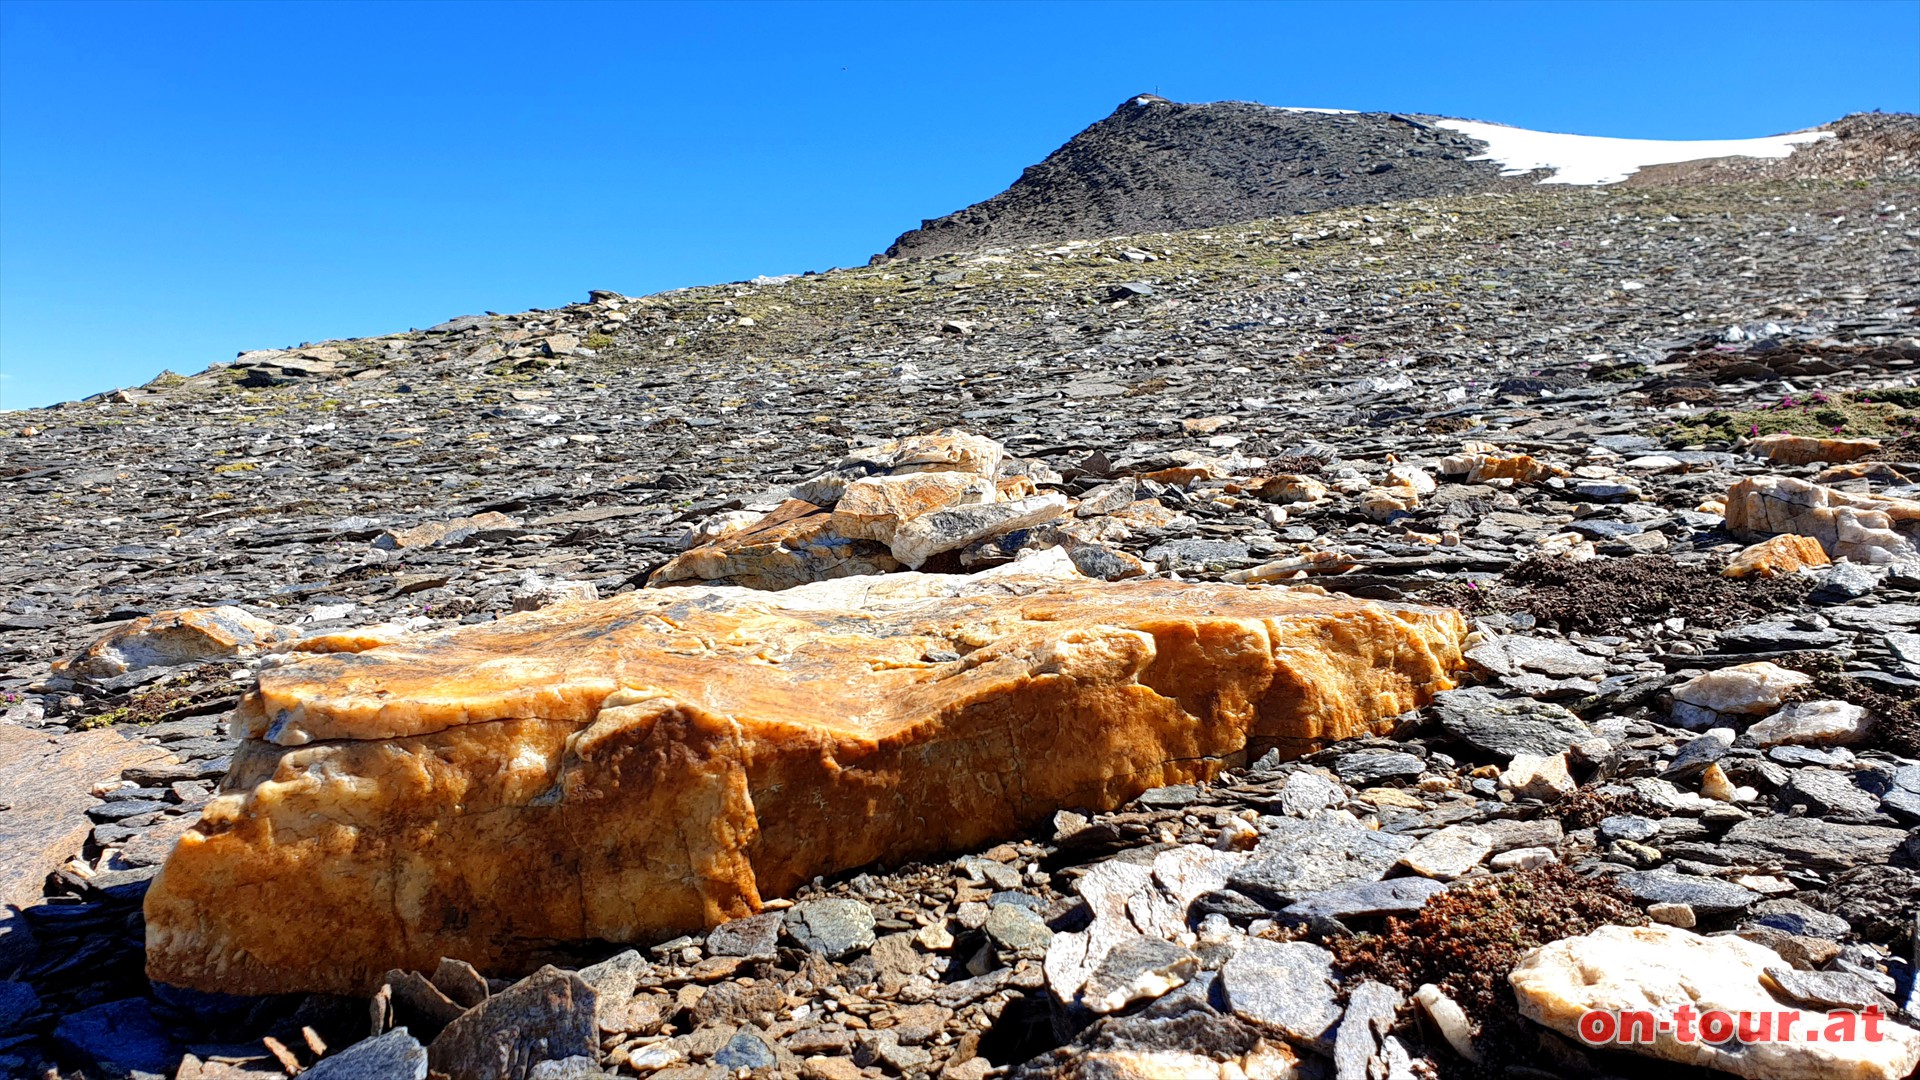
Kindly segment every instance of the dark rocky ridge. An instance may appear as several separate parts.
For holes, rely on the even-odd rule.
[[[1502,177],[1497,162],[1468,160],[1486,150],[1485,143],[1432,123],[1441,117],[1392,113],[1327,113],[1240,102],[1187,104],[1141,94],[1072,138],[995,197],[924,223],[899,237],[877,260],[926,256],[991,247],[1219,226],[1235,222],[1406,198],[1520,189],[1533,185],[1530,177]],[[1911,175],[1920,161],[1920,117],[1904,114],[1855,114],[1825,127],[1836,136],[1781,160],[1730,158],[1649,167],[1629,179],[1638,185],[1799,178],[1851,179]]]
[[[1005,192],[903,234],[885,251],[885,258],[924,256],[984,247],[1194,228],[1391,199],[1497,190],[1521,183],[1501,178],[1496,163],[1467,161],[1484,147],[1462,134],[1431,126],[1426,119],[1391,113],[1334,114],[1283,109],[1244,101],[1187,105],[1145,94],[1127,101],[1022,174]]]

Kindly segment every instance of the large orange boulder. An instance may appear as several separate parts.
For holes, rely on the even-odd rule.
[[[244,742],[221,789],[154,881],[146,901],[148,973],[166,983],[249,994],[299,990],[368,993],[390,969],[430,969],[445,955],[500,973],[528,971],[569,941],[650,941],[749,914],[819,874],[982,846],[1035,826],[1061,807],[1110,809],[1154,786],[1205,779],[1271,746],[1292,753],[1378,730],[1452,684],[1467,626],[1453,610],[1378,604],[1286,589],[1159,581],[1110,583],[1084,579],[1058,553],[972,576],[907,573],[823,582],[774,594],[730,587],[650,589],[422,635],[331,636],[326,649],[264,670],[232,719]]]

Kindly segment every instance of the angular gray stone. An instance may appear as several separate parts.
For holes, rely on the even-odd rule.
[[[1336,1080],[1368,1080],[1377,1073],[1384,1076],[1386,1069],[1375,1069],[1374,1064],[1381,1057],[1382,1041],[1393,1026],[1397,1012],[1405,1000],[1399,990],[1368,979],[1350,989],[1346,1009],[1337,1029],[1333,1056],[1336,1070]]]
[[[1452,736],[1487,753],[1508,757],[1523,753],[1550,756],[1567,750],[1575,743],[1593,736],[1593,732],[1578,716],[1559,706],[1524,698],[1499,698],[1482,686],[1441,692],[1434,697],[1433,709],[1443,728]]]
[[[1242,1020],[1323,1054],[1333,1053],[1334,1029],[1344,1011],[1336,1001],[1336,988],[1332,972],[1332,953],[1307,941],[1277,942],[1251,938],[1220,970],[1219,979],[1227,1006]]]
[[[1342,781],[1358,786],[1368,786],[1393,777],[1416,777],[1424,771],[1425,765],[1421,758],[1409,753],[1389,751],[1361,751],[1340,755],[1332,766]]]
[[[1746,625],[1722,632],[1716,638],[1718,649],[1729,652],[1757,652],[1815,650],[1831,648],[1848,640],[1848,636],[1838,631],[1801,629],[1786,621],[1767,621]]]
[[[1876,1006],[1884,1015],[1893,1013],[1898,1007],[1867,979],[1846,971],[1804,971],[1783,966],[1765,968],[1764,976],[1772,991],[1795,1004],[1819,1010],[1845,1009],[1859,1011]]]
[[[596,996],[611,1005],[620,1006],[633,996],[637,983],[652,965],[638,951],[629,949],[601,962],[579,970],[576,975],[595,991]]]
[[[1547,639],[1522,636],[1510,636],[1492,639],[1467,651],[1465,656],[1499,675],[1510,676],[1523,671],[1558,677],[1576,677],[1599,678],[1607,674],[1607,661],[1566,643]]]
[[[1724,835],[1718,849],[1723,856],[1740,864],[1766,868],[1774,866],[1822,871],[1843,870],[1862,863],[1884,863],[1908,839],[1906,831],[1889,827],[1832,823],[1813,818],[1768,816],[1737,823]]]
[[[1855,563],[1843,560],[1821,570],[1813,572],[1819,577],[1819,583],[1807,599],[1814,603],[1838,604],[1867,595],[1878,586],[1881,577],[1867,568]]]
[[[1402,856],[1402,864],[1424,876],[1444,880],[1452,880],[1469,872],[1491,853],[1494,841],[1489,833],[1470,826],[1450,825],[1422,838]]]
[[[1838,941],[1844,940],[1851,932],[1846,920],[1835,915],[1817,910],[1795,900],[1782,898],[1759,902],[1750,911],[1751,918],[1743,925],[1758,925],[1800,936],[1809,936]]]
[[[338,1053],[322,1059],[301,1075],[309,1080],[426,1080],[429,1066],[428,1051],[403,1027],[397,1027],[380,1035],[360,1041]]]
[[[1778,805],[1783,809],[1802,805],[1815,815],[1840,814],[1870,816],[1877,812],[1881,801],[1879,797],[1859,787],[1850,774],[1824,768],[1801,768],[1795,770],[1791,779],[1778,795]]]
[[[730,1072],[740,1069],[759,1070],[773,1067],[777,1062],[775,1055],[761,1038],[751,1032],[743,1031],[734,1036],[712,1059],[712,1063]]]
[[[1043,950],[1051,942],[1052,932],[1038,914],[1026,906],[1010,903],[996,903],[990,907],[984,926],[986,932],[1000,947],[1016,951]]]
[[[455,1080],[527,1080],[533,1067],[541,1062],[583,1055],[598,1061],[599,1042],[596,1021],[597,993],[579,976],[548,965],[452,1021],[435,1039],[428,1049],[430,1068]]]
[[[774,957],[783,920],[780,912],[764,912],[757,915],[728,921],[713,929],[707,937],[706,950],[711,956],[732,956],[761,959]]]
[[[1348,800],[1348,792],[1339,782],[1315,771],[1303,770],[1289,775],[1279,797],[1282,813],[1292,817],[1305,818],[1320,810],[1344,807]]]
[[[40,1006],[40,999],[32,987],[25,982],[11,981],[0,981],[0,1040],[15,1033],[27,1018],[37,1012]]]
[[[1733,883],[1665,870],[1623,872],[1612,879],[1625,891],[1643,904],[1667,903],[1686,904],[1699,914],[1708,917],[1744,911],[1760,900],[1760,894]]]
[[[1174,943],[1146,936],[1131,936],[1115,944],[1095,969],[1080,992],[1081,1002],[1095,1014],[1108,1014],[1120,1011],[1139,1001],[1157,998],[1185,984],[1199,970],[1199,960],[1192,952]]]
[[[1637,842],[1643,842],[1660,833],[1660,823],[1654,819],[1633,815],[1615,815],[1604,818],[1599,824],[1599,834],[1609,840],[1622,839]]]
[[[1283,918],[1305,921],[1323,918],[1339,919],[1388,915],[1409,915],[1421,909],[1429,899],[1447,889],[1446,883],[1430,878],[1416,876],[1361,883],[1308,894],[1281,909],[1278,914]]]
[[[158,1074],[170,1074],[180,1062],[183,1050],[163,1024],[153,1016],[147,998],[130,998],[101,1004],[64,1016],[52,1032],[54,1041],[97,1065],[100,1072],[110,1075],[117,1071]]]
[[[822,899],[803,902],[788,910],[785,917],[785,926],[788,933],[804,947],[834,960],[845,959],[871,946],[875,939],[873,912],[864,902],[848,899]]]
[[[1229,876],[1229,888],[1276,906],[1288,904],[1303,896],[1350,883],[1381,880],[1415,842],[1414,838],[1335,821],[1303,821],[1290,818],[1274,818],[1264,821],[1272,829],[1259,840],[1246,863]]]
[[[1734,731],[1726,728],[1718,728],[1689,740],[1683,744],[1662,774],[1662,778],[1676,783],[1697,777],[1711,764],[1724,757],[1734,740]]]

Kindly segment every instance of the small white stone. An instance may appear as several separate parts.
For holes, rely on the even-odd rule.
[[[1675,688],[1673,694],[1674,700],[1722,714],[1764,715],[1779,709],[1789,693],[1812,682],[1810,676],[1763,661],[1724,668],[1700,675]]]
[[[1647,908],[1647,915],[1656,922],[1685,929],[1691,929],[1697,924],[1696,914],[1689,903],[1654,903]]]
[[[1747,735],[1762,748],[1786,744],[1805,745],[1855,745],[1864,740],[1873,723],[1869,715],[1861,706],[1837,700],[1822,700],[1791,704],[1747,729]]]
[[[1508,768],[1500,777],[1500,785],[1521,797],[1553,801],[1572,795],[1577,786],[1569,773],[1566,755],[1562,753],[1551,755],[1518,754],[1513,757]]]
[[[1506,871],[1520,869],[1533,869],[1560,861],[1552,849],[1545,847],[1523,847],[1495,854],[1489,861],[1490,868],[1496,871]]]
[[[1608,926],[1587,934],[1550,943],[1525,955],[1508,976],[1523,1015],[1572,1039],[1580,1039],[1580,1018],[1592,1011],[1648,1011],[1668,1025],[1648,1043],[1620,1042],[1614,1048],[1685,1064],[1723,1070],[1753,1080],[1791,1077],[1800,1080],[1900,1080],[1920,1064],[1920,1031],[1885,1019],[1878,1025],[1882,1039],[1805,1040],[1809,1026],[1824,1031],[1835,1016],[1811,1010],[1803,1011],[1792,1040],[1711,1043],[1697,1037],[1683,1042],[1676,1036],[1675,1011],[1684,1006],[1697,1018],[1712,1011],[1778,1018],[1782,1007],[1761,981],[1765,968],[1789,966],[1777,952],[1735,936],[1703,936],[1670,926]]]

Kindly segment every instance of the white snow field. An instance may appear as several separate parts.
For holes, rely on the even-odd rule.
[[[1440,120],[1436,124],[1488,143],[1488,151],[1469,160],[1492,160],[1502,165],[1502,175],[1522,175],[1540,169],[1553,169],[1553,174],[1540,182],[1551,184],[1598,185],[1620,182],[1642,167],[1720,157],[1785,158],[1799,147],[1831,137],[1828,131],[1807,131],[1750,139],[1708,140],[1644,140],[1542,132],[1496,124],[1462,120]]]

